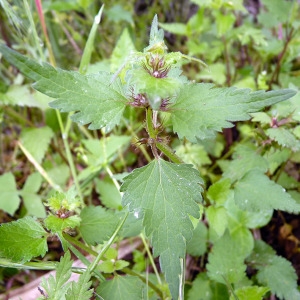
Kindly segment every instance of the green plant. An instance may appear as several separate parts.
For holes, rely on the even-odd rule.
[[[3,258],[2,265],[14,267],[32,267],[31,259],[47,252],[47,236],[58,235],[66,253],[57,266],[57,275],[42,284],[46,294],[40,298],[61,299],[90,299],[91,276],[101,283],[96,292],[105,299],[140,299],[150,289],[149,297],[184,299],[185,259],[186,251],[192,255],[199,256],[206,253],[208,240],[214,245],[208,256],[207,272],[198,275],[187,295],[189,299],[197,299],[201,290],[205,300],[208,293],[216,298],[218,293],[232,299],[260,299],[270,290],[280,298],[295,299],[300,295],[297,290],[295,272],[288,261],[275,255],[274,251],[262,241],[255,241],[250,230],[261,227],[268,222],[274,209],[295,213],[300,212],[300,204],[274,180],[274,170],[300,149],[297,133],[292,128],[293,122],[298,119],[296,98],[288,100],[297,93],[291,89],[252,92],[248,89],[220,88],[210,83],[193,83],[182,75],[181,66],[189,58],[179,52],[167,52],[162,29],[158,29],[157,16],[151,26],[149,46],[142,52],[129,52],[127,57],[123,56],[115,74],[106,71],[85,75],[83,68],[78,72],[61,70],[45,63],[41,64],[2,45],[0,51],[5,59],[20,70],[24,75],[35,81],[34,88],[54,99],[50,106],[63,112],[75,112],[70,119],[83,125],[88,124],[91,130],[102,129],[102,138],[100,142],[94,139],[83,141],[90,154],[86,159],[90,169],[84,174],[80,174],[76,185],[64,193],[50,180],[50,184],[58,190],[47,199],[48,216],[40,221],[28,216],[17,221],[0,225],[0,254]],[[110,168],[110,159],[117,151],[119,145],[128,143],[128,137],[109,134],[123,121],[130,129],[123,115],[143,114],[146,136],[136,142],[150,147],[153,157],[145,167],[137,168],[123,178],[121,188]],[[116,253],[111,247],[114,241],[130,236],[141,234],[144,241],[142,230],[151,242],[154,257],[159,256],[160,266],[169,288],[165,287],[159,274],[153,279],[148,279],[127,268],[129,263],[117,259]],[[254,138],[252,130],[245,125],[243,142],[232,149],[233,160],[220,159],[206,171],[204,181],[200,174],[192,154],[202,158],[203,165],[210,163],[207,153],[219,159],[217,132],[233,126],[232,122],[249,120],[253,116],[253,122],[262,123],[260,138]],[[81,186],[94,179],[103,168],[109,176],[108,187],[104,188],[98,183],[99,194],[105,192],[106,188],[113,190],[116,195],[104,205],[112,210],[84,204]],[[71,273],[71,262],[68,248],[88,266],[76,271],[82,273],[80,279],[81,285],[66,283]],[[272,113],[258,111],[273,104],[289,116],[288,123],[270,123]],[[177,143],[175,152],[169,144],[169,135],[176,133],[180,139]],[[87,261],[74,245],[95,256],[91,264]],[[250,280],[245,273],[247,265],[259,271]],[[71,236],[71,230],[77,230],[87,246]],[[124,30],[121,40],[123,44],[132,45],[129,36]],[[222,176],[212,172],[217,166],[223,171]],[[200,221],[205,213],[208,228]],[[115,274],[112,280],[105,280],[106,274]],[[288,114],[282,101],[289,101]],[[280,282],[284,275],[287,280],[286,285]],[[92,245],[103,245],[100,249],[93,249]],[[5,185],[7,177],[0,177]],[[279,151],[280,145],[284,147],[285,151]],[[119,276],[121,270],[127,276]],[[283,268],[286,274],[279,274]],[[152,268],[157,272],[154,262]],[[12,214],[13,210],[5,210]]]

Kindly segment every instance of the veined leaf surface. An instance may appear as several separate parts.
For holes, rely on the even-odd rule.
[[[56,69],[46,63],[41,64],[14,51],[4,45],[0,45],[0,51],[6,60],[15,66],[26,76],[35,81],[33,87],[40,92],[53,98],[57,99],[49,104],[52,108],[56,108],[63,112],[70,112],[75,111],[76,113],[71,117],[73,121],[83,124],[90,124],[88,129],[98,129],[107,126],[109,129],[119,123],[121,117],[127,101],[125,97],[119,80],[115,80],[111,86],[110,83],[112,75],[106,72],[102,72],[95,74],[85,75],[72,71],[66,71],[58,68]]]
[[[230,122],[250,120],[249,114],[260,110],[265,107],[290,98],[297,93],[293,90],[286,89],[268,92],[262,91],[251,92],[251,89],[238,89],[234,87],[226,88],[216,88],[213,84],[203,83],[193,83],[182,87],[175,101],[170,107],[171,117],[174,129],[180,138],[185,137],[192,142],[214,136],[215,131],[220,131],[224,128],[229,128],[234,125]]]
[[[179,285],[179,277],[181,274],[180,258],[185,257],[186,241],[192,237],[193,231],[193,226],[191,221],[189,215],[199,219],[199,207],[197,203],[202,200],[201,193],[203,188],[198,184],[203,182],[199,176],[198,172],[189,165],[183,164],[181,165],[173,164],[160,159],[153,161],[146,166],[135,170],[124,179],[124,183],[120,190],[125,192],[122,201],[124,205],[129,205],[129,210],[134,212],[136,216],[142,217],[146,234],[151,240],[153,246],[154,256],[160,255],[160,264],[170,288],[173,299],[178,299]]]

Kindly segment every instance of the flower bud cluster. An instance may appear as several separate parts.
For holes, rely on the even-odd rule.
[[[164,57],[157,54],[154,55],[150,54],[150,56],[146,57],[146,63],[142,62],[142,67],[152,76],[156,78],[163,78],[167,77],[168,73],[170,69],[170,66],[166,65],[166,63]]]

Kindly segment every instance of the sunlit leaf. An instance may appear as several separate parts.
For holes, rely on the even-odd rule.
[[[48,248],[47,245],[47,232],[43,228],[37,221],[30,217],[26,217],[13,222],[0,224],[0,256],[2,257],[11,259],[14,262],[19,262],[23,263],[30,260],[31,258],[39,256],[44,256]]]

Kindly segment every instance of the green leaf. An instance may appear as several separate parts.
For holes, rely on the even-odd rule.
[[[264,295],[270,290],[268,287],[251,286],[247,286],[238,289],[234,291],[239,300],[262,300]],[[234,298],[231,294],[230,300],[234,300],[237,298]]]
[[[44,63],[41,65],[33,60],[26,57],[14,51],[3,45],[0,45],[0,51],[3,55],[5,59],[18,68],[26,76],[37,82],[32,86],[40,92],[57,99],[49,104],[51,107],[66,112],[77,111],[70,119],[81,124],[86,124],[91,123],[88,129],[98,129],[105,126],[110,129],[120,122],[121,117],[127,101],[124,96],[118,80],[110,85],[111,78],[111,74],[105,72],[101,72],[97,74],[83,75],[77,72],[63,70],[54,68],[48,64]]]
[[[2,257],[11,259],[14,262],[18,262],[23,263],[30,260],[31,258],[39,256],[44,256],[48,248],[47,245],[47,233],[39,223],[30,217],[26,217],[9,223],[0,224],[0,256]]]
[[[41,197],[37,194],[41,186],[42,180],[42,176],[38,173],[32,173],[27,179],[23,188],[20,192],[21,197],[22,196],[27,212],[27,214],[35,216],[41,218],[45,218],[46,216],[45,206],[43,205]]]
[[[48,148],[50,142],[53,136],[53,132],[49,127],[45,126],[46,127],[38,128],[32,128],[23,130],[21,134],[21,141],[24,147],[26,148],[39,164],[41,163]]]
[[[240,209],[236,204],[234,200],[234,194],[232,190],[232,197],[226,202],[224,206],[226,207],[228,216],[228,223],[230,230],[234,230],[235,226],[237,228],[244,227],[253,229],[262,227],[266,225],[271,220],[273,213],[273,209],[269,208],[269,209],[252,212],[253,211],[244,210]]]
[[[192,144],[188,142],[183,145],[180,145],[174,149],[176,153],[185,163],[192,164],[197,167],[199,167],[203,165],[210,164],[211,162],[207,152],[205,150],[203,145],[196,144]]]
[[[125,261],[126,260],[121,260],[113,261],[109,260],[111,261],[105,261],[99,265],[99,270],[105,273],[112,273],[118,270],[121,270],[129,265],[129,262]]]
[[[91,285],[92,285],[91,276],[90,272],[87,270],[82,274],[81,274],[77,283],[73,281],[71,287],[68,291],[66,296],[66,300],[89,300],[92,298],[93,294],[93,289],[90,289]]]
[[[281,149],[277,149],[273,147],[272,147],[264,154],[264,158],[268,161],[269,165],[269,171],[272,175],[280,165],[288,160],[291,155],[291,150],[286,148]]]
[[[186,35],[187,33],[187,25],[182,23],[158,23],[160,24],[158,25],[166,31],[170,32],[174,34],[182,35]]]
[[[206,209],[206,216],[210,226],[210,228],[214,229],[218,236],[222,236],[227,227],[228,220],[227,219],[227,212],[225,208],[224,207],[220,207],[210,206]]]
[[[10,85],[8,89],[5,94],[0,93],[0,101],[1,105],[5,104],[6,105],[15,105],[23,107],[24,106],[33,107],[37,107],[43,110],[44,110],[48,107],[48,103],[50,99],[46,96],[41,97],[41,95],[38,91],[33,93],[31,88],[30,85],[22,84],[24,85],[13,84],[15,85]]]
[[[97,287],[97,292],[103,299],[108,300],[137,300],[143,299],[143,285],[139,278],[132,276],[126,275],[128,276],[122,276],[116,275],[113,279],[108,281],[102,282],[98,288]]]
[[[164,33],[163,29],[158,29],[158,20],[157,15],[155,15],[152,22],[151,27],[149,41],[149,46],[144,49],[144,52],[152,52],[160,54],[163,54],[167,48],[164,42]]]
[[[174,130],[180,138],[185,137],[192,142],[214,136],[215,131],[220,131],[224,128],[229,128],[234,125],[230,122],[243,121],[250,119],[249,114],[260,110],[265,107],[290,98],[297,93],[292,90],[283,90],[266,92],[262,91],[251,92],[249,89],[238,89],[233,87],[229,88],[216,88],[213,84],[201,83],[194,83],[182,87],[176,99],[174,104],[170,105],[171,117]]]
[[[100,181],[97,177],[95,181],[96,186],[96,190],[100,195],[101,203],[105,205],[108,208],[119,209],[119,211],[122,207],[121,202],[121,196],[119,191],[116,187],[112,180],[102,180]]]
[[[124,9],[124,7],[118,4],[113,6],[109,9],[108,9],[106,13],[109,19],[115,22],[125,21],[134,26],[134,22],[132,18],[132,14],[128,11]]]
[[[241,180],[236,183],[234,191],[235,191],[235,201],[238,206],[242,209],[252,211],[267,210],[272,208],[289,212],[294,213],[298,213],[300,210],[300,205],[286,192],[284,188],[269,179],[268,177],[257,170],[253,170],[248,172]]]
[[[20,202],[19,193],[17,189],[15,179],[12,173],[10,172],[4,174],[0,176],[0,209],[1,209],[6,212],[13,216],[17,209],[18,209]]]
[[[58,216],[50,215],[44,220],[44,223],[48,230],[52,231],[54,233],[60,233],[66,229],[71,229],[76,227],[80,225],[81,219],[77,216],[71,216],[67,218],[59,218]]]
[[[47,200],[47,205],[55,215],[59,212],[66,212],[75,211],[75,209],[81,206],[81,204],[80,200],[77,196],[77,192],[73,185],[66,193],[60,192],[56,192],[48,199]]]
[[[217,29],[218,36],[221,37],[227,33],[231,30],[236,20],[236,18],[234,14],[227,14],[227,15],[221,10],[217,10],[216,9],[215,14]]]
[[[231,161],[227,170],[223,173],[223,177],[232,179],[231,182],[235,182],[237,180],[241,179],[248,171],[256,169],[265,172],[268,170],[268,163],[266,159],[258,154],[256,149],[254,145],[244,144],[246,145],[240,144],[236,147],[233,157],[233,160]]]
[[[88,206],[83,209],[80,215],[81,219],[81,223],[79,229],[86,243],[91,245],[100,244],[107,240],[112,235],[118,224],[120,220],[116,215],[106,210],[100,206],[95,207],[93,206]]]
[[[112,53],[110,58],[111,64],[111,72],[116,72],[126,61],[128,59],[130,55],[136,51],[135,47],[130,36],[128,28],[125,28],[122,33]]]
[[[212,281],[208,278],[206,273],[200,273],[193,282],[192,287],[189,291],[188,294],[187,299],[190,300],[221,300],[228,299],[229,296],[228,293],[227,287],[223,284],[217,283],[219,282]]]
[[[230,194],[231,190],[230,192],[231,183],[229,179],[222,179],[210,186],[207,192],[207,197],[210,201],[214,201],[219,204],[219,205],[224,203],[227,199]]]
[[[261,11],[258,17],[259,22],[263,24],[264,24],[265,27],[275,27],[280,23],[284,23],[288,21],[287,15],[290,15],[291,10],[294,4],[289,2],[277,0],[270,1],[266,0],[263,0],[262,3],[267,9],[269,11],[261,10]]]
[[[203,255],[206,251],[207,247],[207,242],[208,234],[207,227],[202,223],[204,222],[198,222],[197,226],[194,230],[192,238],[187,242],[187,253],[193,256],[199,256]]]
[[[55,277],[51,274],[48,279],[43,278],[42,281],[41,285],[45,290],[48,296],[47,299],[52,300],[60,300],[65,299],[65,296],[72,282],[68,282],[72,272],[71,269],[73,261],[71,260],[71,256],[69,251],[67,251],[63,257],[61,257],[60,261],[57,267]]]
[[[245,274],[246,266],[244,263],[245,256],[240,253],[239,245],[239,241],[232,238],[230,234],[226,231],[224,235],[214,244],[212,251],[209,255],[208,258],[209,263],[207,265],[208,274],[209,278],[223,284],[234,283],[238,282],[243,278]]]
[[[145,228],[146,235],[151,238],[154,253],[154,257],[160,255],[160,264],[170,288],[173,299],[178,299],[179,285],[179,276],[182,272],[181,268],[180,259],[185,257],[186,241],[192,237],[193,231],[193,226],[191,221],[189,215],[199,219],[199,207],[197,202],[202,200],[201,193],[202,189],[199,184],[203,182],[199,176],[198,172],[189,165],[177,165],[160,159],[153,161],[146,166],[135,170],[125,178],[120,190],[125,192],[122,200],[123,206],[128,205],[130,211],[134,211],[137,217],[143,217],[143,224]]]
[[[252,118],[251,122],[258,122],[262,124],[270,124],[272,120],[270,116],[267,113],[263,112],[256,112],[251,114]]]
[[[118,151],[127,148],[130,142],[131,137],[127,136],[120,136],[110,135],[109,137],[103,138],[100,141],[97,139],[82,140],[82,142],[87,149],[90,153],[86,153],[86,163],[90,166],[85,169],[80,173],[79,178],[82,180],[88,177],[92,173],[100,169],[104,165],[108,164],[115,160],[117,156]]]
[[[284,299],[295,300],[300,298],[300,294],[297,288],[297,276],[295,271],[290,262],[284,258],[275,255],[275,251],[263,241],[257,240],[255,246],[254,250],[250,257],[247,259],[253,266],[259,270],[257,276],[257,280],[262,284],[270,287],[272,293],[275,293],[279,299]]]
[[[296,136],[286,129],[281,127],[277,128],[270,128],[266,130],[266,134],[272,139],[278,142],[278,144],[284,147],[290,148],[291,150],[295,152],[299,150],[300,150],[300,141],[298,140],[297,140]]]
[[[114,262],[110,261],[105,261],[101,263],[98,268],[99,268],[100,271],[104,273],[113,273],[114,271]]]

